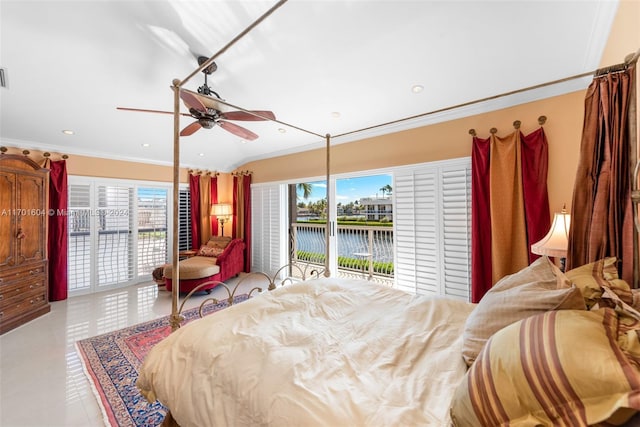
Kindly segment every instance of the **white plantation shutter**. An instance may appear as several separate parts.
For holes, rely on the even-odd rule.
[[[395,219],[396,256],[395,271],[398,288],[408,291],[421,294],[432,293],[439,293],[438,284],[439,261],[436,245],[436,227],[437,223],[436,202],[436,175],[433,170],[413,170],[400,172],[395,175],[394,193],[396,198]]]
[[[470,159],[435,162],[401,169],[394,173],[394,192],[396,204],[394,215],[396,247],[395,276],[398,288],[417,294],[446,295],[468,300],[470,289],[470,212],[471,200]]]
[[[97,194],[97,208],[96,215],[98,222],[98,270],[97,283],[99,287],[109,285],[127,282],[133,279],[134,271],[133,246],[132,234],[133,228],[133,207],[134,189],[132,185],[100,185],[96,186]]]
[[[188,188],[179,190],[179,206],[178,210],[179,220],[179,228],[178,245],[179,251],[190,250],[192,241],[190,210],[190,192]]]
[[[264,185],[251,185],[252,227],[251,248],[252,260],[251,271],[258,271],[273,274],[286,263],[286,235],[283,222],[286,217],[286,186],[277,184],[268,184]]]
[[[68,184],[68,291],[85,290],[91,288],[91,255],[92,251],[91,224],[91,184]]]
[[[471,263],[471,171],[470,164],[465,165],[443,166],[440,173],[441,215],[441,225],[440,232],[443,258],[442,271],[445,295],[470,301]]]

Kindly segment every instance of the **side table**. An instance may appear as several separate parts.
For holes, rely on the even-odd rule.
[[[185,250],[179,252],[179,258],[180,260],[189,258],[194,256],[198,253],[197,252],[196,250]]]

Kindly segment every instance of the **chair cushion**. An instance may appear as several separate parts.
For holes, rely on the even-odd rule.
[[[222,254],[225,249],[223,248],[216,247],[214,246],[202,245],[200,249],[197,253],[198,256],[215,257],[217,257]]]
[[[211,247],[215,247],[223,249],[231,242],[232,238],[228,236],[212,236],[209,240],[206,245]]]
[[[179,271],[180,279],[196,279],[208,277],[218,274],[220,270],[220,266],[216,264],[216,258],[203,256],[195,256],[179,262]],[[172,265],[167,265],[164,269],[164,275],[166,278],[173,279],[172,274]]]

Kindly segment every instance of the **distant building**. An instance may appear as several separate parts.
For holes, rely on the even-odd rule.
[[[387,197],[361,198],[359,201],[361,208],[361,214],[364,215],[366,220],[379,221],[386,217],[389,221],[393,221],[393,195]]]

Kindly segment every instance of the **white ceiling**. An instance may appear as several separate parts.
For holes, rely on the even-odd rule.
[[[597,69],[617,7],[614,1],[468,1],[290,0],[216,59],[218,70],[209,77],[209,85],[225,100],[242,108],[273,111],[278,119],[321,135],[336,135],[591,71]],[[118,111],[116,106],[173,111],[173,93],[170,88],[173,78],[184,79],[197,67],[196,55],[213,56],[277,2],[273,1],[114,1],[0,0],[0,65],[8,75],[8,87],[0,89],[0,137],[3,145],[158,164],[172,164],[173,124],[171,115]],[[245,142],[220,128],[202,129],[191,136],[181,138],[181,166],[228,172],[249,161],[322,146],[324,139],[290,128],[281,133],[282,124],[267,122],[235,122],[260,135],[256,141]],[[585,78],[334,139],[338,143],[450,119],[581,89],[591,80]],[[195,91],[205,80],[199,72],[184,87]],[[418,83],[425,91],[416,94],[410,89]],[[192,122],[190,117],[181,117],[181,128]],[[75,130],[75,136],[63,135],[62,129]]]

